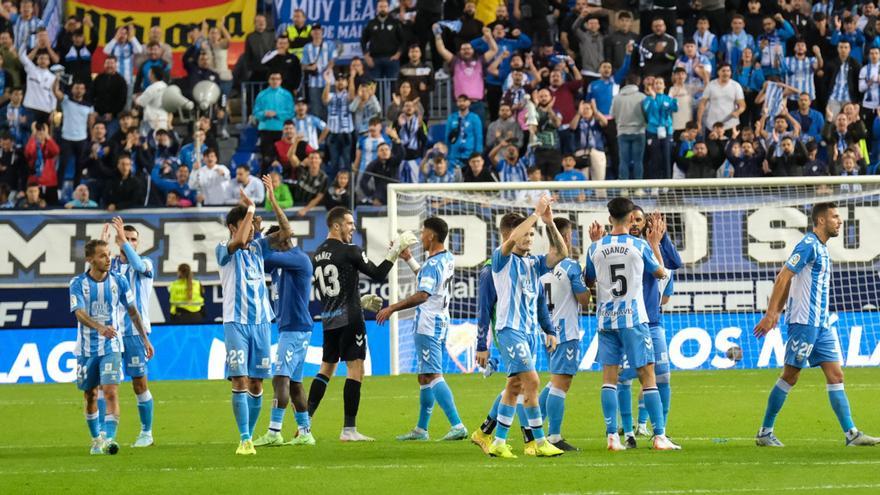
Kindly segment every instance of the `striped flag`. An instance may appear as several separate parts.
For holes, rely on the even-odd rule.
[[[42,20],[48,33],[49,33],[50,43],[54,45],[56,37],[60,29],[61,23],[61,17],[62,13],[61,8],[61,0],[48,0],[43,11]]]

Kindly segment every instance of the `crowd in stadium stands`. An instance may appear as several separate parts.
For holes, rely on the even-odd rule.
[[[0,5],[0,206],[26,209],[103,207],[110,211],[143,206],[183,207],[237,203],[239,187],[257,202],[265,201],[260,175],[271,174],[281,205],[304,213],[317,206],[386,203],[386,185],[393,182],[502,182],[877,174],[880,155],[880,12],[874,1],[808,0],[515,0],[377,1],[374,18],[362,28],[362,56],[343,61],[340,46],[298,9],[292,23],[274,28],[259,14],[233,70],[227,56],[230,35],[222,21],[192,25],[183,62],[186,76],[171,82],[172,54],[161,27],[150,28],[139,41],[132,26],[121,26],[103,48],[106,59],[99,74],[90,73],[99,35],[91,16],[67,18],[52,43],[32,0]],[[229,139],[227,100],[240,81],[269,82],[256,96],[249,120],[259,134],[259,159],[230,169],[228,156],[219,156],[218,140]],[[176,83],[187,97],[199,81],[215,81],[224,95],[211,114],[184,131],[162,107],[162,93]],[[429,115],[431,94],[440,83],[452,85],[449,115]],[[392,80],[390,105],[381,105],[376,87]]]

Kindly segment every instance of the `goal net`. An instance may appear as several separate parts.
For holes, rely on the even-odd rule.
[[[844,222],[839,236],[827,242],[833,265],[830,300],[832,330],[837,334],[844,363],[850,366],[880,365],[880,314],[877,310],[880,281],[880,177],[827,177],[813,178],[564,183],[394,185],[389,188],[389,230],[392,235],[407,229],[417,231],[426,217],[441,216],[451,228],[446,247],[454,254],[456,267],[450,308],[452,321],[445,345],[444,372],[473,372],[478,312],[478,283],[480,270],[500,241],[498,226],[501,216],[514,210],[529,215],[537,198],[545,191],[557,197],[553,213],[569,218],[574,224],[573,240],[574,256],[583,267],[590,242],[587,229],[593,221],[608,225],[607,200],[625,193],[648,213],[658,210],[667,218],[669,236],[681,256],[683,267],[674,273],[674,294],[663,308],[663,324],[667,331],[670,363],[676,369],[708,369],[780,367],[783,363],[785,328],[783,315],[778,328],[761,340],[751,334],[767,305],[776,274],[810,226],[810,210],[814,203],[835,201]],[[400,312],[391,323],[392,373],[412,373],[416,364],[413,342],[413,310]],[[581,370],[596,369],[596,318],[585,311],[582,319]],[[405,264],[398,264],[390,278],[391,302],[403,299],[414,292],[416,277]],[[533,253],[547,253],[548,245],[545,228],[539,221]],[[727,350],[734,345],[741,348],[744,356],[738,363],[727,358]],[[547,356],[542,352],[538,359],[538,370],[546,370]],[[413,254],[423,263],[425,256],[417,245]]]

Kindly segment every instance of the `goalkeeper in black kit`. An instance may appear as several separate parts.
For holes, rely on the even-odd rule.
[[[385,281],[400,252],[417,242],[416,236],[408,231],[401,233],[392,245],[382,263],[376,265],[368,259],[365,252],[358,246],[351,244],[355,226],[352,212],[342,207],[337,207],[330,210],[327,215],[328,237],[315,252],[312,259],[314,271],[313,283],[322,306],[322,317],[324,333],[323,356],[320,370],[312,382],[308,399],[308,413],[313,416],[323,397],[330,378],[334,373],[340,360],[345,361],[347,366],[347,375],[344,387],[344,426],[340,437],[341,441],[373,441],[356,430],[356,418],[359,406],[361,385],[364,374],[364,361],[366,357],[366,330],[362,310],[377,311],[382,307],[381,297],[374,295],[359,296],[359,272],[378,282]]]

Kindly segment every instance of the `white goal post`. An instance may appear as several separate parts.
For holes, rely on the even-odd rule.
[[[680,369],[779,366],[781,336],[772,336],[760,343],[750,340],[752,320],[765,309],[773,278],[809,225],[809,211],[814,203],[836,201],[844,222],[840,236],[828,242],[834,268],[832,279],[832,310],[838,317],[842,350],[848,365],[880,364],[880,351],[871,353],[880,333],[880,317],[876,311],[880,264],[880,176],[844,176],[834,177],[746,178],[618,181],[424,184],[393,184],[388,187],[388,229],[391,240],[402,230],[417,231],[426,217],[437,214],[450,224],[448,247],[456,257],[456,281],[451,304],[453,324],[459,331],[449,333],[443,364],[450,371],[474,372],[472,364],[476,317],[476,280],[483,264],[498,242],[497,221],[509,211],[530,212],[535,197],[546,191],[557,197],[553,212],[573,220],[575,251],[581,264],[589,243],[585,228],[595,220],[607,225],[606,200],[625,193],[647,212],[658,210],[668,217],[669,235],[681,254],[683,266],[676,274],[676,293],[664,309],[672,365]],[[394,314],[390,321],[391,374],[413,372],[411,321],[414,309]],[[414,289],[415,277],[408,267],[396,264],[389,275],[389,303],[399,301]],[[585,313],[582,369],[589,369],[595,356],[595,326]],[[724,358],[724,348],[739,344],[746,356],[737,364]],[[545,253],[547,245],[542,226],[538,226],[535,253]],[[422,262],[424,257],[419,245],[412,252]]]

